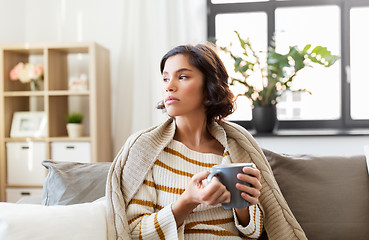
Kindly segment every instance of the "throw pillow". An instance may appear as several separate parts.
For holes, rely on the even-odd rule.
[[[365,156],[324,156],[302,155],[282,155],[264,149],[264,152],[273,170],[274,175],[289,206],[304,230],[308,239],[320,240],[333,239],[366,239],[369,235],[369,176],[366,167]]]
[[[48,175],[45,181],[43,189],[43,198],[42,203],[45,205],[67,205],[81,203],[91,202],[106,195],[105,194],[105,189],[106,181],[111,162],[88,163],[66,162],[42,161],[42,165],[46,167],[49,171]]]
[[[102,240],[107,239],[106,212],[106,201],[104,197],[103,199],[90,203],[78,204],[66,206],[46,206],[30,204],[0,203],[0,239],[6,239],[49,240],[51,239],[56,240],[79,240],[83,239],[96,240]]]

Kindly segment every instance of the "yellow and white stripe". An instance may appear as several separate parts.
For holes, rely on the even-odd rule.
[[[191,150],[178,141],[172,140],[170,143],[158,157],[153,167],[147,176],[142,186],[128,205],[127,212],[131,233],[133,239],[203,239],[257,239],[261,234],[263,217],[261,211],[258,206],[249,206],[250,218],[250,222],[248,226],[244,227],[239,224],[234,212],[230,210],[223,209],[220,204],[216,206],[208,206],[201,204],[187,217],[182,228],[177,229],[174,217],[171,210],[171,204],[177,200],[184,191],[188,182],[194,174],[206,170],[210,171],[212,166],[223,163],[230,163],[230,158],[228,150],[221,156],[209,153],[202,153]]]

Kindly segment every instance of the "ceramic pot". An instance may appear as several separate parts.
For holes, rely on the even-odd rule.
[[[80,137],[82,136],[83,126],[82,124],[74,123],[68,123],[66,127],[67,127],[67,132],[69,137],[71,138],[75,138]]]
[[[253,108],[252,111],[252,123],[255,129],[258,133],[270,133],[274,131],[274,129],[276,129],[278,121],[277,118],[277,114],[276,107],[277,106],[274,105],[270,106],[258,106]]]

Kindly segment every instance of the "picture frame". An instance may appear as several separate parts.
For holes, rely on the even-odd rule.
[[[45,137],[46,135],[47,117],[46,112],[41,112],[29,111],[27,112],[14,112],[11,126],[10,137]]]

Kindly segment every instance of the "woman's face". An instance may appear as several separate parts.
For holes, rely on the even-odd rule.
[[[188,56],[182,54],[178,54],[168,58],[165,64],[162,75],[163,79],[162,92],[164,104],[168,114],[173,117],[176,116],[195,116],[199,117],[199,114],[205,114],[204,99],[203,93],[204,79],[202,72],[198,69],[190,64],[188,60]]]

